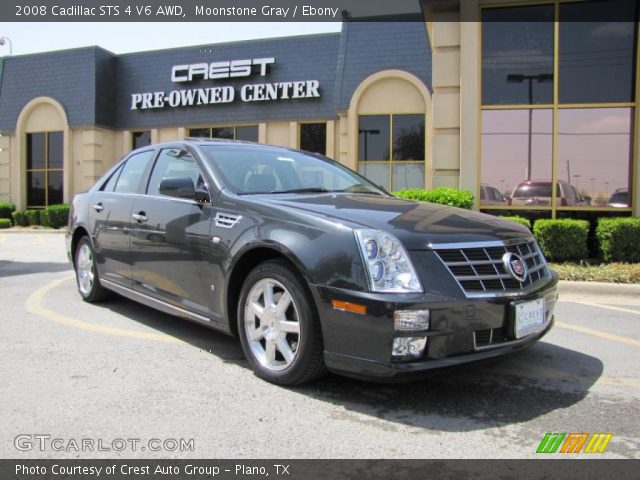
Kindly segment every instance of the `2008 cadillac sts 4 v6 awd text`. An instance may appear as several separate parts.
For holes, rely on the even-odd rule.
[[[143,148],[130,153],[87,192],[74,197],[66,246],[76,271],[79,293],[88,302],[104,300],[111,291],[158,309],[239,336],[246,357],[258,376],[274,383],[292,385],[314,380],[327,371],[371,379],[407,378],[431,369],[487,358],[520,350],[533,344],[552,327],[558,277],[548,267],[540,250],[527,228],[487,215],[438,205],[395,198],[352,171],[324,157],[289,149],[241,142],[191,139]]]

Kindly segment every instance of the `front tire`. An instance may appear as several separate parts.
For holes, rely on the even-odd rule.
[[[283,261],[268,261],[258,266],[249,274],[242,287],[238,309],[238,332],[245,355],[255,373],[260,377],[275,384],[291,386],[310,382],[324,375],[326,371],[323,359],[323,345],[319,319],[304,280]]]
[[[78,290],[83,300],[90,303],[100,302],[106,300],[109,296],[110,292],[101,286],[96,267],[94,251],[88,237],[84,236],[78,242],[75,253],[75,267]]]

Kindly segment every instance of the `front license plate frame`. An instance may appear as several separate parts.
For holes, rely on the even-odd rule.
[[[519,339],[543,330],[546,323],[546,305],[545,299],[542,297],[536,299],[520,302],[514,304],[514,335],[516,339]]]

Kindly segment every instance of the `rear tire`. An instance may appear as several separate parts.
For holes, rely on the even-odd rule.
[[[105,300],[110,296],[110,292],[101,286],[96,266],[94,251],[88,237],[84,236],[78,242],[75,253],[75,260],[74,264],[76,273],[76,279],[79,293],[84,301],[91,303],[100,302]]]
[[[248,275],[241,290],[237,313],[239,337],[246,357],[257,376],[272,383],[289,386],[297,385],[313,381],[327,373],[323,358],[323,342],[319,319],[304,279],[284,261],[272,260],[259,265]]]

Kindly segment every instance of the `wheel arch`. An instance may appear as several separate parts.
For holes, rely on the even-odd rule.
[[[288,264],[294,272],[300,275],[303,279],[306,287],[310,289],[311,281],[308,273],[298,258],[291,252],[282,245],[274,244],[259,244],[246,247],[243,251],[239,253],[230,270],[229,281],[227,282],[226,297],[226,308],[229,325],[230,330],[234,336],[238,336],[237,323],[237,309],[240,296],[240,291],[245,278],[256,266],[270,260],[282,260]],[[317,308],[314,296],[309,292],[313,302],[314,308]]]

